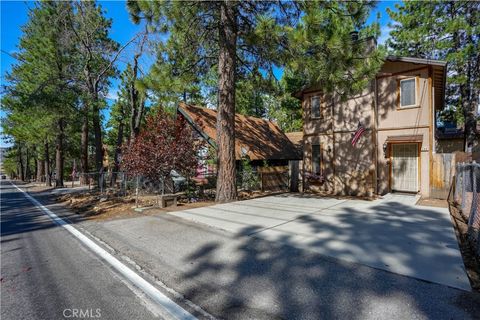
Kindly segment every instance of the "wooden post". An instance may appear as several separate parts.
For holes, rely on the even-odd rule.
[[[136,184],[136,196],[135,203],[137,209],[138,207],[138,199],[139,187],[138,189],[139,183],[139,178],[137,175]]]

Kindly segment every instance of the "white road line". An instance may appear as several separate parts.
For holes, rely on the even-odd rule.
[[[37,200],[11,182],[12,185],[21,192],[36,206],[48,215],[50,219],[60,226],[64,228],[73,235],[110,265],[122,275],[146,294],[151,299],[163,307],[174,319],[190,320],[194,320],[198,319],[174,302],[152,285],[126,266],[113,256],[95,243],[71,225],[59,217],[43,205]]]

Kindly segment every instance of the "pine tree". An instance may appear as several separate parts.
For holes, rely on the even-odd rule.
[[[95,157],[95,166],[97,171],[101,171],[103,164],[103,154],[102,131],[100,111],[105,104],[102,98],[101,93],[105,96],[109,85],[108,78],[116,74],[114,63],[121,51],[118,44],[108,36],[112,21],[106,18],[100,5],[92,1],[79,1],[74,3],[74,11],[67,15],[66,19],[72,38],[76,44],[75,56],[77,60],[76,75],[76,82],[82,92],[83,118],[81,142],[81,169],[83,173],[88,172],[88,148],[89,126],[89,115],[92,114],[92,123],[94,135]],[[122,48],[126,47],[130,43],[126,43]]]
[[[236,104],[238,80],[253,70],[263,70],[268,75],[273,75],[273,65],[286,65],[306,79],[306,84],[317,83],[329,83],[325,88],[338,90],[347,95],[347,90],[361,90],[376,72],[380,62],[380,55],[374,51],[372,59],[365,61],[365,47],[350,41],[350,32],[356,30],[366,35],[375,34],[375,28],[363,28],[370,9],[374,3],[366,1],[340,3],[315,1],[281,2],[259,1],[217,1],[203,2],[187,1],[183,2],[171,1],[156,2],[142,1],[128,1],[129,10],[134,21],[146,20],[150,28],[168,34],[168,39],[159,45],[161,50],[160,60],[174,65],[180,78],[187,76],[200,80],[215,67],[217,71],[216,88],[217,104],[217,147],[218,171],[216,201],[223,202],[236,199],[235,170],[235,128],[234,123]]]
[[[68,120],[75,114],[75,89],[71,81],[74,62],[72,55],[73,45],[64,24],[63,17],[71,13],[73,7],[67,2],[40,2],[29,12],[29,20],[22,30],[23,34],[20,40],[19,53],[15,54],[18,63],[13,66],[12,71],[7,77],[9,83],[6,87],[7,94],[1,105],[8,111],[6,125],[11,127],[5,129],[15,140],[19,147],[25,151],[26,158],[30,157],[34,149],[40,160],[45,154],[47,182],[49,185],[50,167],[49,144],[55,139],[56,159],[56,186],[63,186],[65,128]],[[26,170],[29,170],[29,161],[26,159]],[[32,146],[45,146],[43,151],[39,148]],[[23,153],[19,152],[19,161]]]
[[[234,139],[235,95],[237,69],[249,67],[256,62],[261,62],[260,56],[269,53],[260,43],[260,36],[255,33],[257,25],[261,22],[264,15],[272,12],[274,6],[272,2],[240,2],[228,1],[206,2],[185,2],[167,1],[163,2],[127,1],[132,16],[135,20],[146,19],[151,27],[164,32],[168,31],[170,35],[163,47],[167,60],[173,62],[180,74],[194,75],[207,74],[213,66],[217,66],[218,74],[217,138],[218,154],[218,170],[216,200],[220,202],[230,201],[236,199]],[[242,56],[245,61],[239,62],[238,55]]]
[[[304,83],[296,83],[297,88],[300,84],[304,87],[319,86],[326,93],[335,92],[344,98],[362,91],[374,77],[383,62],[384,52],[383,48],[375,48],[369,38],[377,38],[379,34],[379,23],[374,23],[367,26],[366,21],[375,3],[370,1],[329,2],[324,1],[306,2],[303,8],[303,14],[299,22],[290,34],[290,49],[294,58],[287,61],[286,65],[289,76]],[[354,39],[353,34],[357,34],[358,40]]]

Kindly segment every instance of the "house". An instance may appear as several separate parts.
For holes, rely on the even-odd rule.
[[[463,151],[465,143],[465,133],[463,128],[458,128],[456,123],[452,122],[443,122],[441,123],[437,123],[435,134],[436,147],[435,151],[438,153],[452,153],[458,151]]]
[[[446,62],[433,60],[391,56],[386,58],[382,67],[370,84],[361,94],[343,100],[336,94],[329,95],[322,93],[322,88],[318,87],[307,88],[294,94],[302,103],[304,121],[303,134],[303,168],[305,189],[336,194],[361,195],[383,194],[394,191],[418,193],[429,197],[431,180],[432,154],[435,150],[435,112],[443,109],[444,102],[446,71]],[[351,142],[357,132],[360,137],[355,145]]]
[[[285,135],[275,122],[259,118],[237,114],[235,115],[235,156],[238,163],[243,159],[248,158],[253,166],[257,167],[262,166],[266,163],[271,166],[288,166],[291,160],[299,161],[302,157],[301,150]],[[199,138],[203,140],[212,147],[216,149],[216,128],[217,114],[215,110],[191,105],[183,103],[179,103],[177,110],[178,114],[182,115],[193,128]]]

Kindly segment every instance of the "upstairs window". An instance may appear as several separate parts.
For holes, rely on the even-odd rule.
[[[400,108],[404,108],[413,107],[417,106],[417,102],[416,100],[417,96],[416,91],[416,78],[408,78],[410,79],[400,80]]]
[[[311,118],[320,118],[320,97],[318,96],[313,96],[311,99]]]

